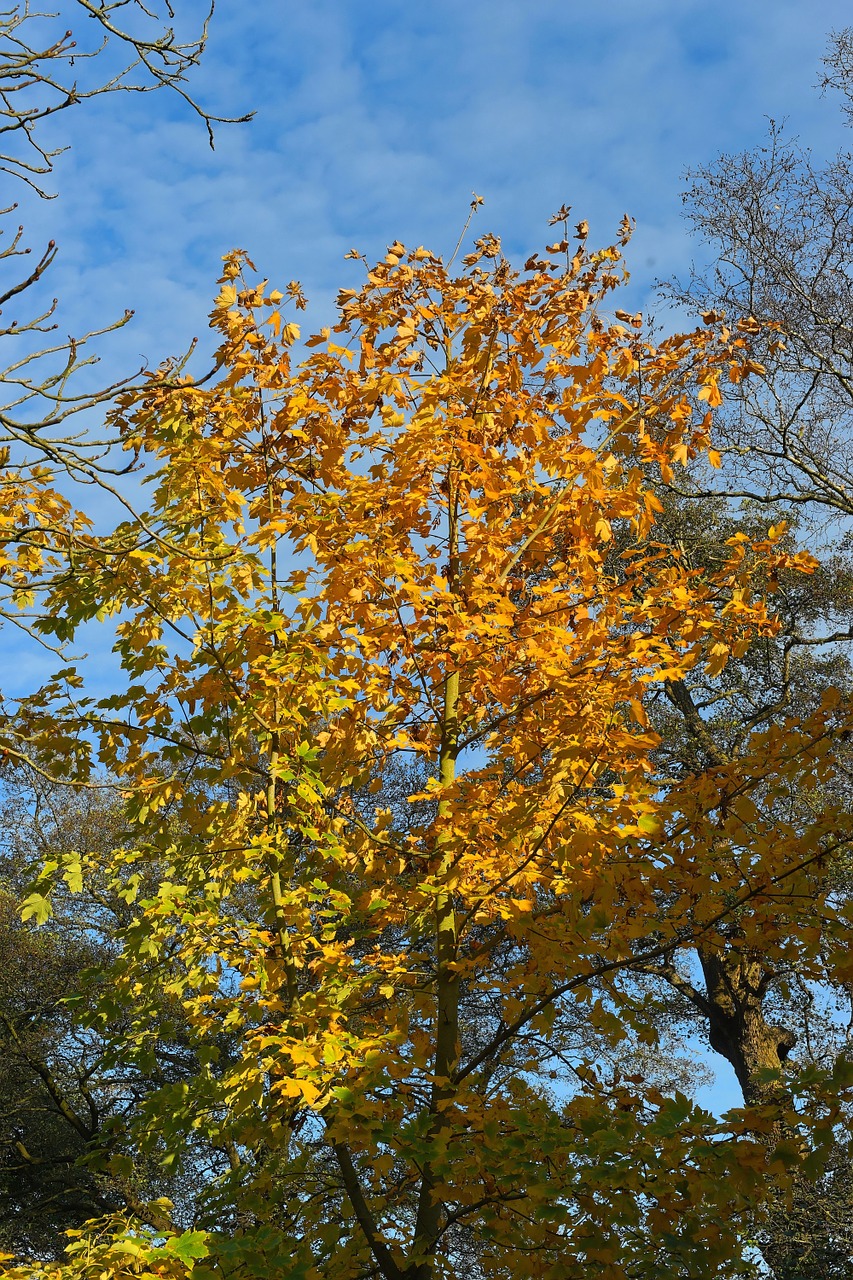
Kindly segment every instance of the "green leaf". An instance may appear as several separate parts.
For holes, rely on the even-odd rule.
[[[664,830],[663,824],[661,820],[658,816],[651,814],[643,814],[638,819],[637,824],[641,831],[651,836],[658,837],[662,835]]]
[[[208,1233],[203,1231],[192,1231],[170,1238],[164,1247],[166,1253],[179,1259],[188,1265],[195,1259],[209,1257],[209,1250],[207,1242]]]
[[[33,919],[37,925],[44,925],[53,912],[49,899],[38,893],[31,893],[24,901],[22,905],[21,916],[22,921]]]
[[[63,877],[68,887],[72,893],[78,893],[82,891],[83,885],[82,865],[79,855],[72,855],[66,861],[63,872]]]

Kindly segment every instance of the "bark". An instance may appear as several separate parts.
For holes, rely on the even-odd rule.
[[[732,1065],[747,1107],[778,1107],[778,1119],[761,1133],[770,1154],[789,1133],[782,1116],[792,1101],[781,1070],[797,1039],[790,1029],[768,1022],[764,1010],[767,991],[773,972],[758,952],[741,950],[735,938],[698,948],[706,993],[698,993],[672,969],[663,975],[700,1009],[707,1020],[710,1046]],[[799,1264],[800,1250],[786,1224],[785,1191],[770,1178],[763,1220],[759,1225],[762,1255],[776,1280],[816,1280],[815,1276],[806,1277]],[[683,681],[667,682],[666,693],[669,703],[681,713],[688,732],[712,768],[730,763],[730,757],[715,739]]]
[[[721,946],[701,949],[699,955],[705,981],[710,1043],[712,1048],[726,1058],[734,1069],[747,1106],[770,1106],[779,1108],[779,1118],[761,1134],[770,1154],[789,1133],[781,1112],[792,1102],[780,1070],[797,1040],[790,1029],[768,1022],[763,1007],[770,972],[758,956]],[[785,1227],[784,1192],[771,1184],[771,1192],[759,1230],[762,1255],[776,1280],[807,1280],[798,1263],[800,1250]]]
[[[788,1029],[768,1022],[763,1011],[768,975],[768,969],[757,956],[744,955],[736,950],[706,947],[698,952],[705,981],[709,1013],[709,1038],[711,1047],[731,1063],[742,1090],[745,1103],[750,1106],[787,1102],[788,1094],[782,1081],[766,1079],[766,1072],[778,1073],[796,1042],[796,1036]]]

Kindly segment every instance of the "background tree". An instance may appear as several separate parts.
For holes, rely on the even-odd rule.
[[[765,501],[781,500],[800,509],[803,517],[831,519],[848,516],[853,508],[850,474],[851,353],[853,348],[848,315],[851,290],[853,179],[849,157],[843,152],[821,165],[782,127],[772,122],[765,145],[737,156],[727,155],[691,174],[684,198],[687,218],[698,239],[712,250],[712,267],[666,287],[669,296],[705,310],[719,308],[731,316],[752,316],[779,329],[756,327],[754,352],[766,367],[764,376],[744,382],[720,419],[721,452],[732,477],[725,493]],[[841,90],[853,102],[850,73],[853,28],[834,35],[825,62],[824,86]]]
[[[0,16],[0,156],[0,170],[42,198],[50,198],[45,186],[62,151],[44,140],[47,123],[57,115],[104,95],[148,93],[162,88],[177,94],[203,122],[213,146],[213,124],[227,122],[200,105],[187,89],[188,75],[203,57],[214,5],[199,19],[193,14],[185,34],[178,29],[186,8],[112,0],[69,0],[58,13],[46,14],[33,10],[27,0]],[[78,388],[73,376],[96,357],[84,350],[102,329],[46,348],[28,339],[55,329],[51,321],[57,305],[56,300],[45,309],[38,309],[28,318],[9,316],[0,334],[9,341],[9,363],[0,375],[7,399],[0,409],[3,428],[1,444],[22,447],[53,464],[78,465],[87,454],[95,457],[104,446],[93,439],[82,446],[78,432],[67,435],[69,417],[110,401],[121,382],[96,390]],[[33,266],[19,271],[18,259],[31,253],[23,244],[23,227],[17,228],[1,255],[7,279],[0,287],[0,306],[20,306],[48,270],[59,249],[51,240]],[[10,218],[18,205],[4,211]],[[75,24],[85,33],[78,39]]]
[[[134,1113],[153,1091],[195,1076],[199,1069],[177,1001],[160,992],[155,1053],[145,1070],[111,1057],[108,1040],[121,1032],[120,1023],[112,1023],[107,1037],[99,1027],[82,1025],[97,1003],[102,976],[119,954],[118,933],[132,918],[131,906],[108,884],[109,857],[126,842],[122,800],[106,782],[83,788],[25,781],[19,768],[5,785],[0,954],[0,1030],[3,1046],[0,1087],[0,1241],[10,1252],[43,1258],[63,1251],[66,1231],[104,1213],[130,1208],[155,1227],[169,1220],[151,1203],[168,1194],[178,1220],[189,1226],[205,1183],[228,1167],[227,1153],[193,1142],[165,1169],[135,1148],[130,1131]],[[63,868],[65,879],[53,894],[51,920],[41,927],[21,918],[22,904],[35,877],[49,865]],[[157,866],[147,868],[149,891],[157,889]],[[226,1060],[231,1046],[223,1034],[219,1049]]]
[[[53,239],[37,253],[34,266],[15,202],[0,212],[6,220],[5,239],[0,247],[0,341],[0,466],[4,467],[0,519],[3,554],[2,611],[17,626],[25,625],[15,593],[15,567],[40,559],[45,538],[66,518],[79,521],[56,488],[56,478],[66,472],[79,482],[108,485],[117,470],[109,455],[110,443],[99,430],[105,408],[139,371],[127,370],[98,387],[84,369],[98,360],[92,345],[99,336],[128,322],[133,312],[106,323],[100,316],[92,331],[66,340],[56,335],[58,300],[43,301],[44,279],[59,250]],[[69,0],[47,15],[25,1],[0,13],[0,172],[27,198],[50,198],[48,188],[61,147],[52,146],[57,116],[101,96],[166,90],[178,95],[205,124],[212,144],[214,124],[224,121],[194,100],[187,78],[203,57],[213,11],[189,13],[188,6],[121,0]]]
[[[746,655],[732,660],[716,679],[693,673],[662,691],[649,713],[662,738],[660,754],[664,771],[694,776],[738,760],[758,725],[772,726],[785,717],[807,715],[828,692],[849,699],[851,673],[846,655],[807,643],[813,624],[821,624],[829,609],[843,611],[846,586],[837,561],[820,564],[807,582],[801,576],[781,575],[776,593],[781,627],[776,636],[759,638]],[[778,1093],[782,1065],[818,1066],[850,1048],[850,988],[842,965],[841,981],[831,982],[837,963],[821,946],[807,964],[777,963],[759,948],[747,944],[740,928],[733,928],[710,952],[700,945],[693,966],[655,963],[646,970],[681,994],[686,1022],[698,1023],[712,1048],[728,1059],[747,1102],[771,1102]],[[827,1179],[840,1197],[834,1214],[827,1213],[832,1197],[813,1169],[801,1184],[802,1213],[795,1229],[788,1204],[774,1216],[776,1244],[760,1229],[775,1275],[844,1275],[850,1244],[847,1232],[849,1199],[839,1167],[846,1166],[847,1135],[842,1125],[839,1148],[828,1161]],[[658,524],[663,533],[674,540],[694,567],[717,562],[730,536],[767,528],[765,509],[732,510],[722,499],[706,498],[670,500]],[[844,739],[835,744],[836,770],[831,789],[834,802],[842,812],[850,812],[850,757]],[[784,804],[792,818],[811,821],[814,792],[784,797],[778,792],[764,797],[768,809]],[[836,901],[848,896],[850,877],[849,857],[841,856],[832,869]],[[835,1256],[834,1269],[820,1270],[816,1255]]]
[[[853,626],[848,520],[851,513],[851,352],[849,317],[853,180],[847,154],[821,165],[781,127],[772,123],[766,145],[738,156],[727,156],[691,174],[685,198],[687,215],[696,235],[712,253],[712,266],[666,288],[669,297],[701,310],[756,318],[754,350],[764,366],[757,376],[733,388],[719,419],[721,471],[680,475],[667,505],[671,536],[701,561],[720,554],[721,535],[781,519],[822,561],[807,590],[788,579],[777,594],[783,627],[777,637],[764,639],[714,683],[689,679],[668,691],[669,711],[655,715],[670,760],[689,772],[730,759],[754,727],[816,703],[827,690],[850,698],[849,644]],[[760,1069],[749,1071],[747,1060],[763,1042],[765,1061],[776,1066],[791,1053],[803,1063],[849,1049],[850,981],[831,982],[832,964],[808,970],[771,964],[765,955],[746,956],[740,939],[731,939],[721,974],[707,968],[683,989],[706,1028],[711,1045],[732,1063],[746,1097],[763,1087]],[[793,1215],[790,1204],[773,1208],[759,1230],[775,1276],[789,1280],[806,1275],[841,1277],[853,1266],[850,1220],[849,1140],[843,1127],[823,1179],[804,1179],[798,1184]],[[832,36],[822,83],[851,99],[852,31],[847,29]],[[835,787],[838,806],[850,811],[848,748],[838,742]],[[850,863],[843,859],[835,869],[836,901],[849,897]]]
[[[117,821],[114,807],[99,808],[37,778],[34,790],[18,779],[6,813],[2,892],[3,991],[0,1000],[0,1046],[2,1050],[2,1187],[0,1229],[15,1250],[42,1250],[81,1219],[132,1199],[132,1185],[111,1184],[77,1163],[145,1085],[121,1083],[103,1062],[103,1044],[79,1030],[63,1000],[81,980],[81,970],[112,953],[110,916],[120,904],[66,899],[54,928],[38,933],[14,920],[23,888],[34,872],[33,858],[49,859],[73,848],[103,848]],[[82,370],[96,359],[90,344],[105,328],[69,340],[55,339],[58,300],[40,305],[43,280],[59,250],[52,240],[31,266],[16,203],[3,211],[9,226],[2,262],[0,338],[5,341],[0,406],[0,467],[3,471],[0,510],[0,607],[8,625],[29,628],[38,588],[37,564],[46,572],[53,561],[46,548],[70,530],[89,526],[59,489],[63,473],[79,480],[106,484],[117,469],[107,457],[109,442],[96,430],[87,435],[70,422],[80,414],[90,430],[127,376],[96,388]],[[193,99],[187,78],[204,54],[211,14],[140,3],[74,1],[47,15],[27,2],[0,13],[0,169],[25,198],[50,199],[48,186],[61,150],[46,139],[57,136],[54,117],[104,95],[170,90],[203,120],[213,144],[213,125],[221,120]],[[15,755],[15,744],[6,740],[4,761]],[[6,703],[3,722],[14,709]]]

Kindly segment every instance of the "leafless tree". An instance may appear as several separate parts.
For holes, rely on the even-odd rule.
[[[726,485],[727,494],[797,504],[811,517],[850,517],[853,507],[853,156],[843,151],[821,163],[782,126],[772,121],[764,145],[739,155],[727,155],[690,173],[684,199],[687,218],[699,242],[711,250],[713,265],[663,287],[666,295],[693,308],[724,311],[731,318],[754,316],[761,324],[753,339],[756,359],[766,367],[766,375],[745,381],[722,418]],[[821,84],[844,93],[846,112],[853,121],[853,31],[853,27],[832,35]]]
[[[0,173],[7,175],[8,187],[18,186],[43,199],[52,198],[48,189],[61,149],[48,145],[45,125],[51,118],[103,96],[167,91],[178,96],[203,125],[213,146],[214,125],[237,120],[213,114],[193,96],[188,85],[205,52],[215,0],[197,21],[188,16],[192,6],[185,0],[60,0],[59,13],[39,13],[26,1],[0,13]],[[52,239],[32,254],[22,225],[17,225],[17,202],[0,211],[7,227],[0,245],[0,338],[6,342],[0,361],[0,447],[11,450],[16,463],[37,460],[89,479],[105,472],[105,441],[83,434],[73,425],[80,414],[108,403],[134,376],[133,372],[93,389],[90,378],[80,379],[81,370],[96,361],[93,344],[98,337],[125,324],[132,317],[130,311],[74,338],[55,337],[57,301],[29,306],[36,288],[55,260],[59,248]]]

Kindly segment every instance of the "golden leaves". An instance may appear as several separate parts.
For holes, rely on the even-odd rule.
[[[707,402],[712,409],[718,407],[723,403],[722,395],[719,389],[719,379],[717,374],[706,379],[698,392],[698,399]]]
[[[685,780],[662,777],[649,704],[695,670],[711,678],[775,623],[752,580],[809,562],[784,550],[780,526],[756,544],[741,536],[700,573],[654,529],[664,505],[653,480],[709,451],[709,422],[695,403],[720,404],[720,380],[748,366],[742,346],[712,325],[655,344],[641,337],[642,316],[618,311],[608,327],[604,304],[618,282],[619,248],[588,253],[584,221],[570,258],[566,207],[559,269],[535,257],[518,273],[487,234],[457,272],[421,247],[409,253],[400,241],[338,297],[338,321],[303,339],[287,310],[305,306],[298,284],[281,291],[245,282],[246,255],[230,255],[212,320],[221,338],[215,380],[201,388],[152,382],[136,403],[125,400],[118,418],[126,438],[156,461],[150,515],[88,543],[56,498],[10,486],[5,527],[29,532],[5,567],[25,591],[63,536],[75,536],[76,573],[51,585],[55,616],[68,625],[117,614],[117,650],[130,686],[95,707],[87,723],[102,762],[126,787],[139,846],[161,879],[143,898],[131,854],[117,852],[115,878],[137,913],[116,973],[137,1047],[153,1036],[147,981],[155,965],[207,1058],[227,1035],[232,1049],[177,1107],[174,1091],[160,1100],[221,1145],[283,1153],[273,1172],[246,1170],[248,1213],[290,1214],[275,1198],[297,1149],[299,1218],[309,1248],[347,1206],[330,1168],[341,1143],[388,1221],[415,1222],[414,1196],[480,1205],[486,1187],[504,1272],[522,1275],[532,1255],[559,1270],[569,1249],[586,1265],[618,1255],[595,1206],[657,1186],[656,1229],[678,1222],[684,1205],[668,1198],[683,1135],[706,1131],[684,1103],[643,1089],[605,1095],[591,1068],[578,1061],[570,1101],[558,1112],[541,1082],[549,1060],[541,1036],[571,1044],[561,1020],[570,1000],[588,1002],[585,1036],[611,1046],[637,1012],[618,984],[638,956],[679,948],[775,874],[793,874],[794,840],[754,798],[772,772],[782,796],[805,767],[817,776],[831,766],[813,747],[822,725],[753,741],[748,760]],[[703,1197],[717,1195],[715,1144],[706,1141],[695,1160]],[[49,747],[50,717],[35,708],[33,736]],[[502,1217],[501,1186],[519,1200],[518,1221]],[[567,1205],[553,1235],[543,1214]],[[637,1151],[656,1173],[641,1185]],[[26,908],[37,918],[47,897],[38,891]],[[352,1274],[370,1270],[364,1247]]]

